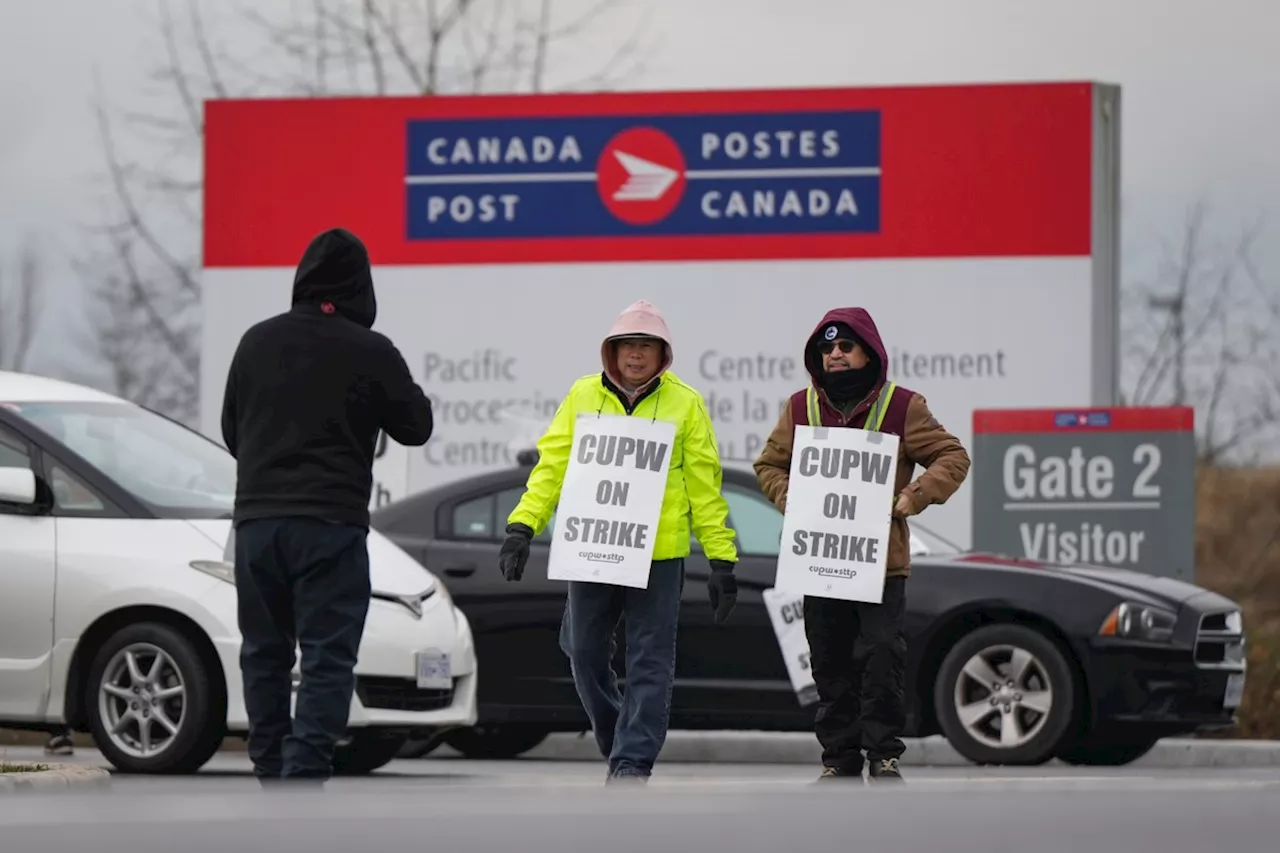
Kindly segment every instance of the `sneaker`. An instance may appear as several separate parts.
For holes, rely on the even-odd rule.
[[[63,733],[52,736],[46,744],[44,750],[45,754],[50,755],[69,756],[74,754],[74,742],[72,736],[67,733]]]
[[[822,771],[817,781],[819,783],[830,781],[841,781],[847,783],[856,781],[861,784],[864,780],[860,769],[857,773],[845,771],[837,767],[829,766],[824,766]]]
[[[876,762],[872,762],[869,769],[869,778],[877,782],[884,781],[904,781],[900,772],[898,759],[894,758],[888,758]]]
[[[606,778],[606,785],[624,784],[641,785],[647,785],[649,778],[647,775],[634,771],[623,770],[619,772],[609,774]]]

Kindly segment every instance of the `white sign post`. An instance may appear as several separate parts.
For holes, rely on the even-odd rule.
[[[788,674],[799,703],[803,707],[815,703],[819,699],[810,663],[810,650],[805,632],[804,611],[804,597],[772,588],[764,590],[763,599],[782,653]]]
[[[795,437],[775,588],[796,594],[871,603],[882,602],[895,484],[899,438],[890,434],[856,429],[796,426]]]
[[[593,582],[641,589],[647,588],[655,538],[660,518],[676,427],[668,422],[628,416],[600,416],[593,414],[580,416],[576,423],[570,458],[561,491],[549,557],[548,580]]]

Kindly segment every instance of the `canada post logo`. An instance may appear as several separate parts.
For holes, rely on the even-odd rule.
[[[407,128],[406,219],[409,240],[610,237],[647,234],[672,236],[854,234],[878,233],[880,225],[881,131],[878,111],[808,113],[410,121]]]
[[[1082,428],[1086,427],[1105,428],[1110,426],[1110,412],[1059,412],[1055,414],[1054,421],[1055,427],[1064,429],[1069,428]]]

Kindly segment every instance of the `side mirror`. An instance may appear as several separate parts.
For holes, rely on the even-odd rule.
[[[29,468],[9,467],[0,467],[0,502],[30,506],[34,505],[37,500],[37,485],[35,475]]]

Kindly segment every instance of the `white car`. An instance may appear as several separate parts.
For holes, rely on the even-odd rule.
[[[91,734],[112,765],[125,772],[192,773],[206,763],[228,735],[243,737],[248,729],[238,658],[241,642],[232,567],[224,561],[234,497],[235,461],[224,448],[180,424],[119,398],[71,383],[0,371],[0,727],[53,730],[63,723]],[[336,773],[366,773],[390,761],[411,733],[475,725],[477,667],[470,625],[439,580],[381,534],[370,530],[368,541],[374,595],[356,665],[357,684],[348,731],[335,756]]]

